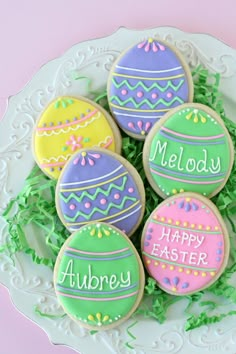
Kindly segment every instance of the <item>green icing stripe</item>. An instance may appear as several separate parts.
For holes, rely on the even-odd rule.
[[[97,212],[105,216],[107,216],[111,208],[115,207],[114,208],[119,210],[123,209],[124,205],[125,205],[126,201],[131,201],[135,202],[137,199],[133,197],[129,197],[125,196],[120,205],[118,205],[112,202],[110,203],[109,204],[106,210],[102,210],[102,209],[96,207],[94,208],[93,209],[90,214],[86,214],[80,211],[78,211],[74,217],[70,217],[64,214],[64,216],[65,220],[73,222],[79,217],[82,216],[87,220],[88,220]]]
[[[154,220],[155,219],[151,219],[151,222],[165,226],[167,226],[171,228],[174,228],[188,231],[204,233],[205,234],[223,234],[220,232],[215,232],[211,231],[199,230],[191,229],[178,226],[172,225],[173,224],[168,224]]]
[[[142,87],[146,92],[150,92],[154,87],[162,92],[166,92],[165,91],[170,88],[174,90],[175,92],[178,91],[183,84],[185,80],[183,78],[175,87],[174,83],[173,85],[170,79],[167,84],[167,85],[163,87],[157,83],[156,82],[154,83],[149,87],[144,84],[143,81],[139,81],[136,85],[131,85],[128,80],[124,80],[119,83],[113,77],[112,81],[115,87],[118,88],[123,87],[121,86],[125,85],[132,91],[133,91],[139,87]]]
[[[201,180],[205,178],[208,179],[210,178],[211,180],[220,176],[224,176],[227,174],[224,172],[220,173],[213,175],[214,174],[208,175],[200,175],[200,172],[199,175],[191,175],[190,173],[186,173],[176,172],[178,171],[168,169],[158,165],[153,162],[150,162],[150,164],[153,170],[157,171],[157,172],[161,171],[161,172],[163,171],[169,174],[186,177],[191,179],[197,179],[201,178]]]
[[[142,253],[146,256],[152,259],[160,261],[160,262],[169,264],[177,266],[191,269],[195,270],[208,271],[216,271],[216,268],[203,268],[195,267],[183,264],[170,261],[165,260],[165,259],[154,256],[151,255],[143,251]]]
[[[105,196],[109,196],[109,195],[113,188],[118,190],[120,191],[124,191],[125,186],[128,179],[128,177],[126,176],[124,177],[123,177],[121,186],[118,185],[114,183],[110,183],[109,186],[107,190],[104,190],[99,187],[97,188],[95,193],[93,194],[91,194],[86,191],[82,192],[81,196],[79,196],[74,193],[70,193],[68,197],[65,197],[62,193],[62,192],[59,194],[61,199],[66,203],[68,203],[72,198],[79,202],[83,201],[84,198],[87,197],[92,200],[94,201],[97,197],[98,194],[100,193]]]
[[[178,97],[176,97],[172,100],[168,102],[163,99],[160,99],[156,102],[152,104],[148,99],[145,99],[138,103],[131,97],[124,101],[120,100],[121,99],[117,96],[111,96],[110,99],[110,101],[116,101],[122,107],[127,105],[127,103],[131,103],[133,104],[135,108],[139,108],[146,103],[151,109],[152,109],[156,108],[159,104],[163,104],[164,106],[169,107],[173,105],[173,103],[178,102],[183,105],[184,101]]]

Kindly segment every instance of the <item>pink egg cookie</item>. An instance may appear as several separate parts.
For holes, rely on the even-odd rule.
[[[181,295],[191,294],[209,286],[216,281],[222,273],[227,263],[229,254],[229,240],[227,230],[222,218],[218,210],[214,204],[206,198],[196,193],[181,193],[162,202],[153,212],[146,223],[143,232],[141,244],[143,260],[148,273],[157,281],[159,287],[170,294]]]

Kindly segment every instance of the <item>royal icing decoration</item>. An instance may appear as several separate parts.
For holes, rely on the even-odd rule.
[[[34,133],[34,139],[33,143],[35,159],[39,166],[49,177],[57,179],[66,162],[76,150],[83,148],[96,146],[120,153],[120,137],[118,129],[112,121],[112,119],[101,107],[87,99],[81,98],[77,99],[73,97],[60,97],[49,104],[37,122]]]
[[[57,210],[62,221],[70,231],[75,231],[85,224],[90,221],[101,221],[110,223],[122,230],[129,236],[137,227],[142,218],[144,207],[144,189],[141,178],[135,170],[137,177],[135,181],[132,171],[127,167],[127,162],[124,163],[124,159],[115,154],[106,151],[101,149],[91,150],[87,149],[79,152],[73,156],[64,169],[58,181],[57,190]]]
[[[205,198],[195,193],[188,197],[188,193],[183,193],[168,199],[159,205],[152,213],[145,226],[142,239],[142,253],[145,266],[150,275],[157,281],[159,286],[165,291],[182,295],[192,293],[206,287],[218,278],[227,262],[228,254],[228,235],[224,235],[226,229],[219,213],[215,214],[215,208],[211,202]]]
[[[180,55],[175,50],[171,49],[168,43],[150,38],[134,46],[121,55],[111,70],[110,79],[108,83],[108,98],[111,111],[121,128],[127,133],[140,139],[144,139],[146,135],[152,127],[155,122],[159,120],[162,116],[172,108],[184,103],[192,101],[192,97],[193,87],[190,70],[184,63]]]
[[[58,257],[55,268],[55,286],[57,297],[67,313],[76,320],[87,326],[104,329],[110,325],[117,324],[125,317],[133,312],[141,299],[144,287],[144,273],[141,262],[137,253],[131,243],[125,235],[113,227],[107,224],[98,224],[94,223],[80,229],[71,236],[63,248]]]
[[[195,104],[187,104],[177,108],[165,118],[155,127],[146,140],[144,150],[144,167],[149,181],[154,189],[163,197],[186,191],[191,191],[200,193],[206,196],[211,197],[217,193],[224,185],[230,173],[233,161],[233,149],[231,139],[219,116],[213,111],[203,105]]]

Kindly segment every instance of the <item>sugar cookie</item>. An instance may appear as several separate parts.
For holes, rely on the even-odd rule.
[[[118,325],[128,319],[138,306],[143,296],[145,278],[142,263],[136,249],[126,236],[119,230],[113,226],[102,223],[90,223],[72,234],[61,249],[56,262],[54,273],[54,281],[56,293],[59,301],[65,311],[70,317],[84,326],[90,329],[102,330],[109,329]]]
[[[76,97],[59,97],[48,105],[39,118],[36,123],[33,135],[33,150],[36,162],[46,175],[52,178],[58,178],[65,163],[77,149],[96,146],[104,148],[120,153],[121,147],[121,139],[118,127],[108,113],[99,105],[85,98],[81,97],[75,98]]]
[[[135,45],[128,49],[120,55],[112,67],[108,81],[108,100],[112,114],[121,128],[129,135],[138,139],[144,139],[146,135],[155,123],[167,112],[172,108],[187,102],[192,102],[193,96],[193,85],[191,73],[181,53],[174,47],[165,41],[149,38],[149,39]]]
[[[58,213],[60,218],[63,223],[70,231],[74,231],[90,221],[94,221],[98,222],[103,221],[113,224],[130,236],[135,231],[142,219],[145,205],[145,193],[143,183],[138,173],[131,164],[119,155],[104,149],[81,149],[78,153],[74,154],[72,158],[68,161],[61,174],[57,184],[56,193],[56,204]]]
[[[209,200],[199,194],[193,193],[183,193],[170,197],[159,205],[153,212],[146,223],[143,232],[141,244],[143,258],[145,266],[150,275],[156,280],[160,288],[169,293],[177,295],[184,295],[193,293],[201,290],[209,286],[217,280],[224,270],[229,256],[229,239],[226,227],[220,214],[215,205]]]
[[[189,103],[178,107],[172,110],[167,114],[155,125],[145,141],[143,153],[143,162],[146,175],[153,189],[163,198],[184,191],[190,191],[202,194],[210,198],[219,192],[224,186],[230,174],[233,163],[234,153],[231,138],[222,120],[217,113],[208,107],[201,104]]]

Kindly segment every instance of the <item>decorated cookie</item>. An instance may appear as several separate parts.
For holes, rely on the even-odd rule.
[[[129,135],[138,139],[144,139],[146,135],[155,123],[169,110],[186,102],[192,102],[193,96],[193,84],[190,70],[178,50],[166,42],[150,38],[149,39],[134,45],[123,53],[119,57],[112,67],[108,82],[108,98],[111,111],[116,120],[122,129]]]
[[[218,193],[224,186],[230,174],[233,163],[233,147],[231,139],[227,130],[221,118],[210,108],[201,104],[192,103],[183,105],[172,110],[159,122],[155,125],[145,141],[143,156],[143,161],[144,167],[148,180],[155,191],[163,198],[184,191],[192,191],[211,197]]]
[[[84,326],[91,329],[109,329],[118,325],[129,317],[135,311],[141,300],[144,288],[144,272],[142,263],[136,250],[125,234],[113,226],[102,223],[91,223],[72,234],[61,249],[56,262],[54,274],[54,280],[55,288],[58,299],[65,311],[70,317]]]
[[[122,157],[104,149],[82,149],[70,159],[61,174],[57,184],[56,195],[56,205],[59,216],[64,225],[71,231],[75,231],[90,221],[98,222],[102,221],[112,224],[130,236],[135,231],[142,219],[145,203],[145,193],[143,184],[139,175],[132,165]]]
[[[113,120],[105,110],[94,102],[84,98],[64,97],[60,97],[49,104],[36,123],[33,136],[33,147],[35,159],[40,168],[50,177],[57,179],[66,162],[72,155],[75,151],[81,148],[91,147],[95,146],[108,149],[115,152],[120,153],[121,147],[121,139],[119,130]]]
[[[143,231],[142,240],[142,253],[145,266],[150,275],[156,280],[160,288],[169,293],[177,295],[184,295],[193,293],[203,289],[211,285],[222,273],[227,263],[229,252],[229,241],[227,231],[222,218],[219,212],[213,203],[199,194],[193,193],[182,193],[169,198],[163,202],[155,209],[146,223]]]

